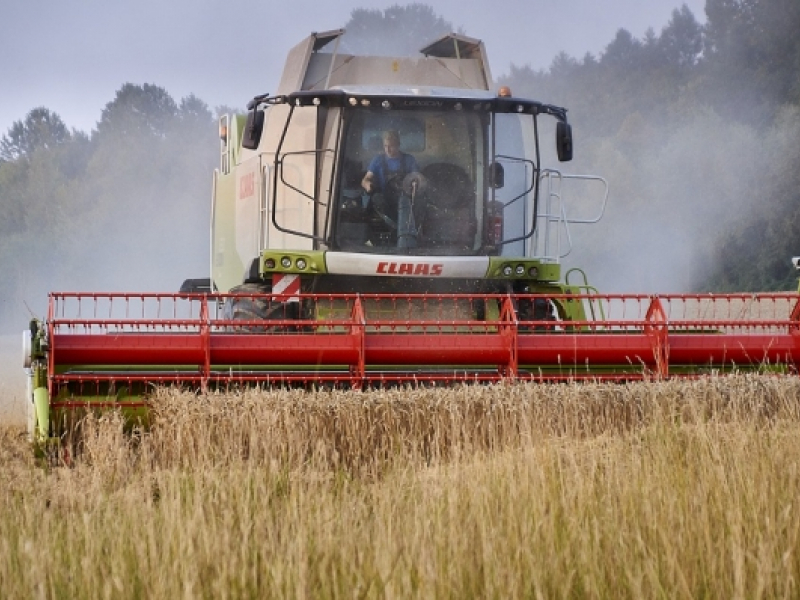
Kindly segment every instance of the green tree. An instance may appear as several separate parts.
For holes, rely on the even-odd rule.
[[[641,65],[641,59],[643,55],[641,51],[643,46],[642,42],[634,37],[630,32],[624,29],[619,29],[616,34],[614,40],[607,45],[601,59],[601,64],[612,68],[619,71],[627,71],[638,70]]]
[[[167,128],[178,112],[178,107],[170,95],[162,88],[152,84],[135,85],[127,82],[117,92],[114,100],[108,103],[102,112],[97,131],[99,136],[113,135],[117,137],[141,134],[148,134],[162,137],[166,135]]]
[[[91,227],[91,221],[84,216],[84,204],[81,191],[87,163],[92,152],[92,144],[85,134],[74,133],[70,140],[49,146],[41,146],[28,151],[22,159],[0,163],[0,196],[3,200],[3,210],[0,214],[0,268],[4,274],[0,284],[0,297],[4,310],[0,310],[0,321],[16,329],[25,322],[28,304],[39,316],[44,316],[47,293],[52,287],[73,287],[65,277],[71,267],[66,249],[70,240],[78,238]]]
[[[204,102],[192,94],[176,103],[165,90],[154,85],[125,84],[107,106],[92,138],[79,132],[66,133],[59,118],[48,111],[35,109],[18,129],[21,134],[7,140],[16,160],[0,161],[0,194],[5,208],[0,214],[0,269],[5,274],[0,283],[0,321],[19,329],[27,317],[26,305],[44,317],[48,291],[60,289],[98,290],[175,291],[183,278],[207,274],[208,246],[209,185],[217,157],[218,139],[213,116]],[[43,123],[53,125],[50,135],[42,135]]]
[[[103,286],[117,289],[174,291],[183,279],[207,272],[208,243],[209,187],[218,149],[216,125],[207,105],[192,94],[176,103],[164,89],[153,85],[138,86],[125,83],[103,113],[96,137],[96,150],[88,166],[85,193],[91,205],[93,227],[75,249],[77,263],[91,264],[97,248],[114,249],[103,254],[104,259],[113,262],[94,276],[96,283],[102,274]]]
[[[430,6],[419,3],[413,3],[405,6],[395,5],[383,10],[361,8],[352,10],[350,19],[345,26],[347,33],[344,42],[348,51],[357,54],[396,56],[416,55],[423,46],[448,33],[456,31],[452,24],[436,14]]]
[[[30,111],[23,121],[15,121],[0,141],[0,159],[7,161],[12,161],[31,154],[34,150],[51,148],[67,142],[71,139],[71,134],[60,117],[45,107],[39,107]]]
[[[767,127],[785,102],[800,102],[800,37],[796,35],[800,26],[800,2],[790,0],[707,0],[706,11],[708,20],[705,33],[706,75],[703,81],[703,87],[707,100],[724,109],[730,118],[754,122]]]
[[[706,53],[734,62],[741,62],[744,57],[739,54],[740,50],[751,44],[755,25],[755,11],[757,2],[750,0],[706,0],[705,10],[707,17],[704,40]]]
[[[669,64],[682,68],[692,67],[696,65],[702,53],[703,47],[703,29],[689,8],[685,4],[679,9],[673,10],[670,21],[663,30],[657,42],[659,48],[665,60]]]

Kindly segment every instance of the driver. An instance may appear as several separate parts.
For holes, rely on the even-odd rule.
[[[417,246],[417,237],[420,231],[418,226],[425,208],[425,197],[418,197],[418,192],[425,187],[425,178],[420,174],[416,159],[411,155],[400,151],[400,138],[397,130],[387,130],[382,134],[384,153],[377,156],[370,162],[367,172],[362,181],[362,187],[372,199],[371,206],[383,223],[396,232],[398,248],[411,248]]]
[[[367,193],[371,194],[375,192],[386,192],[388,184],[394,180],[401,182],[409,173],[418,173],[419,169],[416,160],[413,155],[405,153],[400,150],[400,136],[396,130],[387,130],[382,134],[384,153],[374,157],[368,167],[367,172],[362,180],[362,186]]]

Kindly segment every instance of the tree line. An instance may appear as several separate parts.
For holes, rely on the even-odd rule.
[[[96,128],[91,134],[67,129],[61,118],[45,107],[34,108],[0,139],[0,195],[4,209],[0,214],[0,266],[4,275],[0,283],[0,329],[17,331],[24,323],[26,308],[43,318],[48,291],[172,291],[188,276],[201,276],[208,271],[208,228],[210,176],[217,161],[216,119],[205,103],[192,95],[176,103],[163,88],[149,84],[123,84],[103,110]]]
[[[569,169],[600,174],[609,180],[612,192],[606,219],[593,229],[583,230],[568,263],[586,268],[599,287],[610,290],[669,291],[748,291],[793,288],[794,276],[788,259],[799,252],[800,217],[796,209],[800,192],[800,76],[800,4],[795,0],[706,0],[704,24],[684,5],[659,32],[650,30],[640,39],[621,28],[600,54],[576,58],[560,52],[546,70],[515,64],[496,83],[509,85],[516,94],[567,107],[576,134],[576,159]],[[36,107],[0,137],[0,269],[0,322],[18,329],[21,305],[42,316],[44,296],[51,289],[112,290],[175,290],[184,277],[201,276],[208,271],[209,181],[217,160],[216,117],[203,101],[191,95],[176,102],[161,86],[125,83],[103,110],[95,130],[90,133],[67,129],[60,117],[45,107]],[[371,52],[378,46],[409,54],[442,33],[459,30],[426,5],[417,3],[380,10],[354,9],[347,25],[349,51]]]
[[[621,28],[600,54],[576,58],[560,53],[548,69],[538,71],[526,66],[514,66],[502,79],[519,93],[568,107],[576,138],[576,167],[608,177],[612,191],[607,216],[597,229],[586,232],[586,242],[571,260],[584,264],[607,285],[639,291],[737,291],[784,290],[796,288],[796,276],[789,259],[800,252],[800,215],[797,210],[800,191],[800,85],[800,4],[795,0],[707,0],[703,25],[685,5],[673,11],[670,21],[659,33],[649,29],[641,40]]]

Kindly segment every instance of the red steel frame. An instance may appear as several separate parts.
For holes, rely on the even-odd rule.
[[[158,294],[99,294],[51,293],[48,317],[50,398],[72,384],[181,384],[205,390],[208,386],[239,382],[304,383],[341,383],[357,388],[374,383],[458,381],[663,378],[740,367],[784,364],[794,373],[800,360],[800,303],[798,294],[674,295],[548,295],[547,300],[554,306],[581,305],[592,318],[521,320],[515,307],[540,295],[298,295],[302,301],[347,308],[344,318],[282,319],[267,321],[225,321],[217,308],[232,295]],[[492,303],[498,308],[494,319],[460,318],[452,307],[475,302]]]

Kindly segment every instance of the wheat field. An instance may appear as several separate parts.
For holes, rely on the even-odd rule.
[[[736,376],[695,380],[618,384],[506,385],[382,390],[373,392],[260,390],[203,395],[161,389],[154,399],[152,429],[125,434],[118,414],[86,419],[69,467],[35,459],[22,430],[0,427],[0,597],[7,598],[691,598],[798,597],[800,572],[800,381],[792,377]]]

